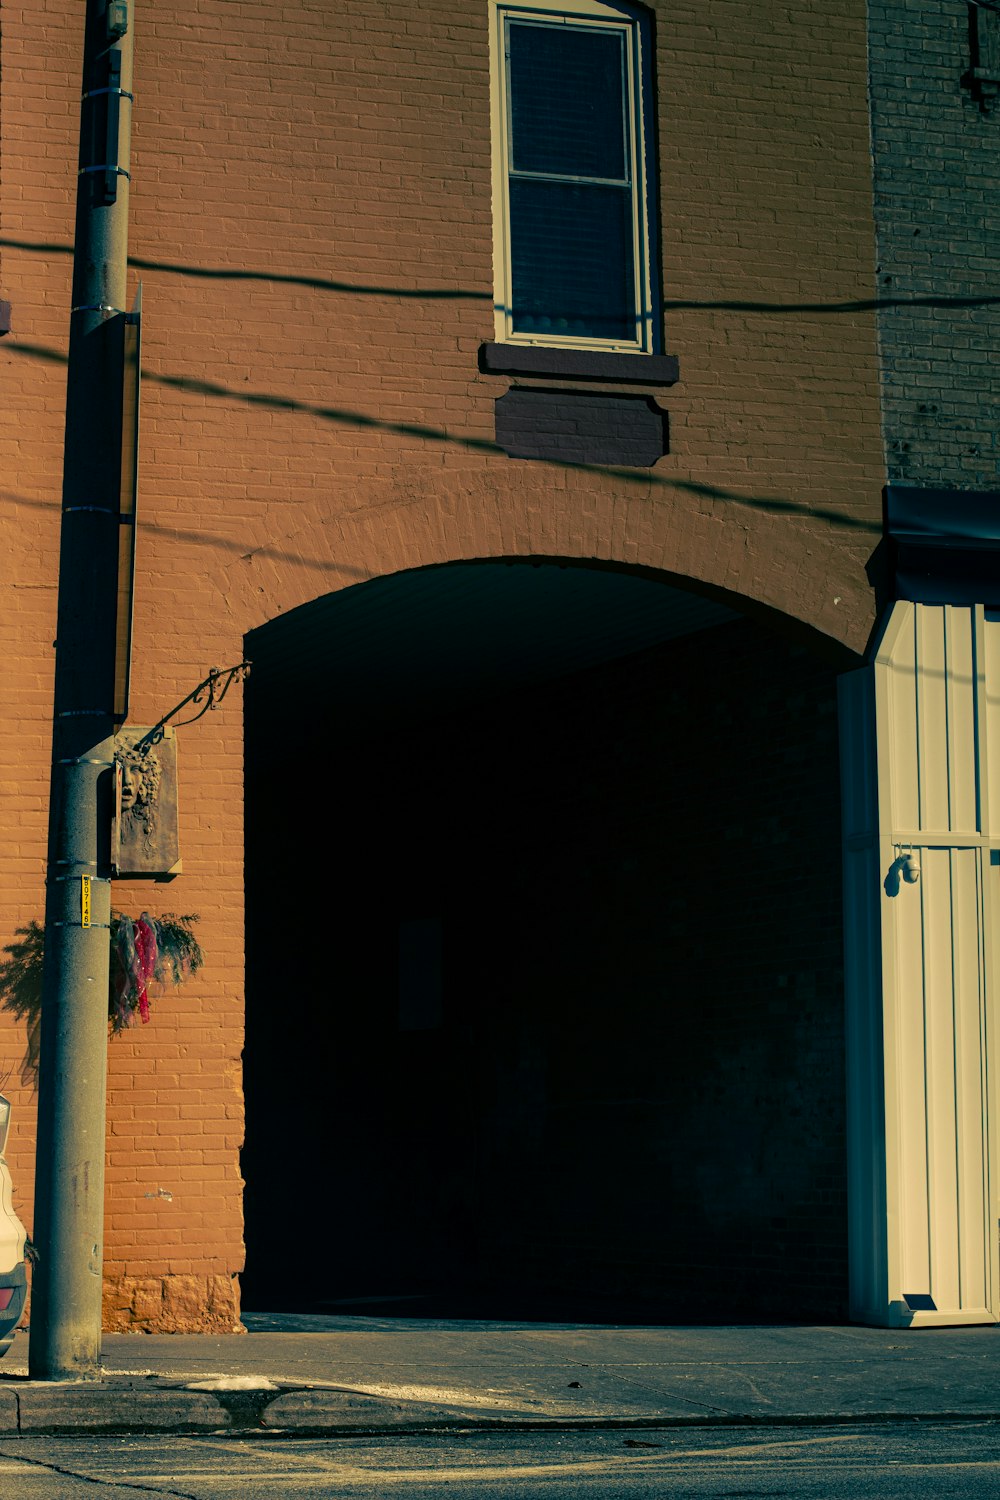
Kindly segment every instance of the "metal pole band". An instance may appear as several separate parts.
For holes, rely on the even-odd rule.
[[[96,89],[85,91],[81,96],[82,100],[103,95],[116,95],[134,103],[134,94],[119,87],[103,87]]]
[[[90,174],[105,173],[111,172],[130,180],[130,172],[114,163],[104,164],[89,166],[78,169],[78,176]]]
[[[85,757],[65,757],[57,759],[57,764],[64,765],[75,765],[88,764],[110,766],[115,763],[113,759],[109,760],[101,758]]]
[[[110,517],[117,518],[117,512],[113,511],[101,506],[70,506],[63,508],[62,513],[64,515],[76,513],[92,513],[106,515]]]
[[[47,925],[55,927],[83,928],[85,924],[79,921],[70,921],[56,920]],[[102,928],[110,930],[110,923],[92,922],[85,925],[90,928]]]
[[[59,718],[68,717],[99,716],[102,717],[112,718],[113,714],[111,710],[101,709],[82,709],[78,710],[64,710],[59,712],[55,717]]]
[[[52,877],[55,882],[71,881],[80,879],[82,877],[77,874],[71,875],[65,874]],[[106,883],[110,885],[113,881],[108,877],[87,876],[94,883]],[[91,862],[79,862],[82,863],[93,863]]]
[[[122,314],[125,310],[106,304],[82,304],[71,308],[71,315],[82,312],[104,312],[116,314]]]

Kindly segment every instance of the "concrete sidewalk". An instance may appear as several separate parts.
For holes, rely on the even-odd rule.
[[[291,1434],[394,1433],[446,1427],[621,1426],[817,1423],[954,1418],[1000,1418],[1000,1330],[990,1327],[895,1332],[849,1327],[622,1327],[247,1314],[248,1335],[216,1336],[105,1335],[102,1381],[65,1384],[31,1382],[27,1377],[27,1335],[21,1332],[0,1367],[0,1434],[52,1432],[266,1432]]]

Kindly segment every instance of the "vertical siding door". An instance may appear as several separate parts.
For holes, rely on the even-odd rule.
[[[843,756],[852,1316],[885,1326],[996,1322],[1000,1317],[998,1250],[997,959],[996,933],[1000,900],[1000,617],[982,608],[896,603],[871,666],[842,680],[841,711]]]

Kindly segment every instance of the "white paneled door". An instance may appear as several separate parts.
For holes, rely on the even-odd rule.
[[[852,1315],[859,1321],[892,1326],[1000,1321],[1000,1269],[998,1265],[997,1044],[995,1011],[1000,988],[996,934],[1000,909],[1000,616],[979,606],[937,606],[899,602],[894,606],[871,665],[842,679],[841,709],[844,810],[851,1284]]]

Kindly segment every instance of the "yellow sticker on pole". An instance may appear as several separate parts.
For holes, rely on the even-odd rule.
[[[81,876],[81,926],[88,929],[91,924],[91,876]]]

